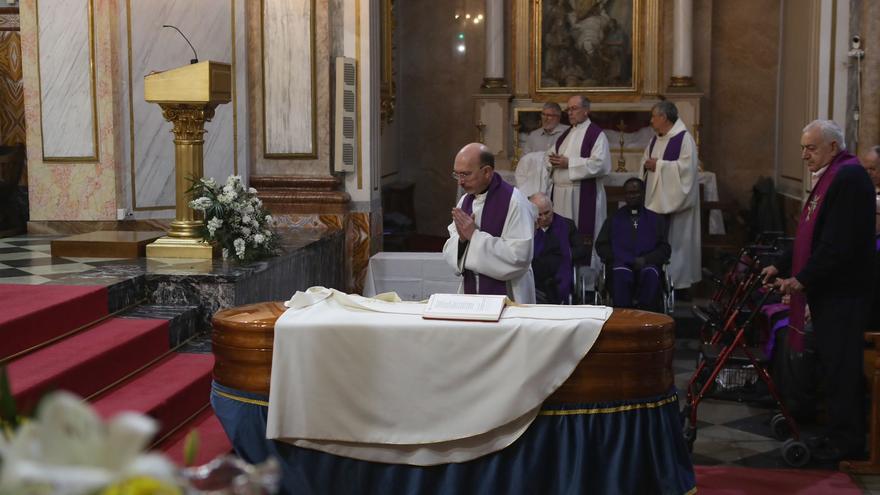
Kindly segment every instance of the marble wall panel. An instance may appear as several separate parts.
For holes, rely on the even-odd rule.
[[[20,9],[22,72],[28,163],[28,192],[30,221],[72,220],[114,220],[116,216],[116,167],[119,161],[118,134],[116,114],[117,110],[114,100],[119,91],[120,79],[116,73],[114,47],[115,26],[118,20],[117,2],[112,0],[94,0],[94,35],[95,97],[98,128],[99,160],[90,162],[48,162],[43,160],[42,147],[43,139],[41,122],[42,114],[39,69],[37,2],[23,2]],[[81,29],[88,29],[88,24],[82,24]],[[69,26],[58,26],[63,30]]]
[[[96,161],[98,154],[95,102],[93,43],[93,12],[91,0],[41,0],[37,4],[39,76],[41,107],[43,160],[71,161],[75,160]]]
[[[315,157],[316,119],[314,75],[314,0],[264,0],[262,14],[262,45],[264,134],[264,152],[266,156],[294,156]]]
[[[130,81],[129,92],[125,99],[127,126],[133,129],[126,143],[130,164],[125,190],[134,211],[174,207],[175,187],[174,149],[171,124],[163,119],[160,106],[144,101],[143,77],[151,72],[171,69],[188,64],[194,54],[185,41],[174,29],[162,28],[163,24],[175,25],[187,36],[195,48],[200,61],[211,60],[232,64],[236,82],[232,102],[217,107],[213,120],[206,124],[204,151],[205,176],[223,179],[229,175],[242,172],[244,160],[239,157],[238,150],[243,149],[244,129],[239,132],[245,109],[239,97],[244,80],[245,64],[238,59],[243,58],[244,12],[243,0],[127,0],[123,40],[126,46],[123,53]]]

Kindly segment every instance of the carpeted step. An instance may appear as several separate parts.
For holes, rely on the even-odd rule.
[[[191,417],[209,403],[214,356],[207,354],[173,354],[152,366],[148,369],[98,397],[94,401],[94,407],[102,417],[109,418],[123,411],[134,411],[146,414],[159,421],[161,426],[156,438],[161,438]]]
[[[126,311],[118,316],[126,318],[146,318],[167,320],[169,324],[169,341],[171,347],[175,347],[186,341],[198,333],[199,327],[202,320],[202,308],[198,306],[151,305],[150,305],[143,304]]]
[[[111,318],[88,329],[12,361],[7,367],[13,394],[20,409],[28,412],[48,390],[67,390],[84,397],[88,397],[158,358],[168,350],[168,323],[164,320],[146,320]]]
[[[10,284],[0,284],[0,298],[3,308],[0,312],[0,359],[6,358],[58,337],[62,336],[82,326],[93,322],[108,314],[108,299],[106,287],[100,286],[28,285]]]
[[[183,466],[184,460],[184,449],[187,436],[193,430],[198,431],[198,445],[194,465],[202,465],[221,455],[232,452],[232,446],[219,420],[210,405],[200,413],[159,444],[156,449],[162,451],[174,462],[178,465]]]

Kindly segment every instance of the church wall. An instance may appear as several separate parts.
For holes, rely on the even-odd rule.
[[[742,0],[737,2],[714,2],[711,9],[711,52],[708,58],[711,65],[709,75],[710,85],[706,90],[707,128],[702,140],[705,167],[717,173],[721,200],[734,200],[742,207],[748,207],[752,186],[760,175],[773,175],[775,154],[776,99],[777,95],[780,3],[761,0]]]
[[[860,32],[862,40],[862,48],[865,52],[865,56],[862,62],[863,75],[861,81],[861,107],[859,129],[859,151],[864,154],[871,147],[880,143],[880,91],[877,90],[880,86],[880,2],[869,0],[863,0],[862,5]]]
[[[112,42],[112,28],[116,21],[116,2],[83,0],[74,2],[24,2],[20,7],[22,43],[22,58],[27,139],[30,220],[111,220],[116,218],[117,197],[116,182],[116,164],[119,160],[119,142],[114,134],[114,92],[117,88]],[[54,131],[52,144],[43,141],[43,119],[52,119],[57,124],[89,125],[91,145],[80,143],[63,144],[66,138]],[[64,99],[53,95],[53,101],[61,103],[48,115],[43,114],[41,82],[50,85],[54,91],[68,92],[65,97],[80,103],[85,102],[89,118],[64,110]],[[40,54],[40,45],[67,49],[59,41],[75,32],[86,44],[83,51],[68,65],[50,61],[55,53],[45,50]],[[37,5],[53,8],[52,17],[61,18],[68,14],[69,23],[53,23],[58,29],[39,32]],[[63,154],[67,152],[78,156],[63,157],[55,154],[55,162],[44,158],[44,148]],[[41,80],[39,63],[44,60],[47,71]]]
[[[228,176],[236,174],[247,176],[248,170],[246,162],[247,136],[245,22],[244,0],[129,0],[121,3],[118,25],[120,61],[120,75],[127,83],[119,93],[119,108],[123,116],[118,131],[123,136],[124,154],[120,164],[120,208],[126,208],[134,218],[173,218],[175,201],[175,151],[171,132],[172,124],[164,119],[160,106],[144,101],[144,75],[187,65],[194,56],[185,40],[174,29],[162,28],[163,24],[175,25],[190,39],[201,61],[209,60],[231,64],[235,76],[232,101],[217,107],[213,119],[205,124],[204,175],[222,181]]]
[[[304,0],[267,0],[263,2],[247,1],[247,42],[249,55],[248,68],[250,161],[253,175],[290,175],[329,176],[331,169],[331,124],[333,117],[331,101],[331,52],[329,10],[324,2]],[[269,41],[263,46],[263,35],[267,33],[281,33],[292,27],[284,24],[294,17],[299,23],[305,12],[314,17],[314,57],[310,57],[311,44],[297,43],[291,38],[268,37]],[[314,95],[302,94],[297,91],[287,92],[293,74],[310,76],[314,86]],[[314,146],[303,147],[303,143],[311,141],[309,134],[314,127]],[[261,5],[267,6],[273,15],[267,18],[261,12]],[[264,109],[264,96],[268,97],[269,112]],[[295,138],[289,134],[299,134]]]
[[[398,2],[398,21],[400,71],[397,104],[399,151],[397,159],[401,180],[415,182],[416,227],[421,234],[446,235],[446,227],[450,221],[450,211],[456,196],[456,185],[450,175],[455,154],[463,145],[476,140],[477,133],[474,127],[474,105],[472,97],[478,91],[484,75],[484,28],[482,24],[464,24],[454,18],[454,13],[483,13],[483,0],[467,0],[456,4],[449,2]],[[456,34],[464,32],[466,50],[463,55],[456,50]]]

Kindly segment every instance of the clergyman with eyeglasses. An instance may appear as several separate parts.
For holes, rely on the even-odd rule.
[[[505,295],[519,303],[535,303],[534,279],[531,267],[535,218],[535,212],[526,197],[516,188],[504,181],[494,170],[494,154],[482,143],[470,143],[462,148],[455,157],[452,176],[465,193],[451,213],[453,222],[448,226],[449,238],[443,248],[444,258],[463,279],[459,292],[467,294],[486,294]]]
[[[555,144],[561,134],[567,130],[569,126],[561,123],[562,110],[559,104],[555,102],[548,102],[543,105],[541,116],[541,127],[530,132],[527,137],[522,151],[523,155],[533,152],[546,152],[551,146]]]
[[[547,163],[552,171],[552,198],[555,212],[574,221],[580,233],[591,245],[606,217],[606,197],[603,183],[604,179],[611,171],[611,160],[608,140],[601,128],[590,120],[590,99],[581,95],[569,97],[567,111],[572,127],[562,133],[548,152]],[[599,258],[594,252],[589,264],[595,268],[600,266]]]

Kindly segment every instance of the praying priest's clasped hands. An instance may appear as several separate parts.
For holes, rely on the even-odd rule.
[[[458,232],[460,239],[469,241],[476,229],[475,221],[473,216],[469,215],[460,208],[452,208],[452,218]]]

